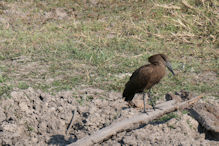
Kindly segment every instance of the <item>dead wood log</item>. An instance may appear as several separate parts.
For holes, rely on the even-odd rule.
[[[208,103],[199,103],[195,105],[190,111],[193,117],[204,127],[205,127],[206,130],[211,131],[215,133],[218,133],[219,135],[219,107],[216,106],[212,104]]]
[[[138,115],[133,116],[133,117],[118,121],[113,123],[107,127],[104,128],[100,130],[89,136],[83,137],[85,138],[80,139],[76,142],[69,145],[67,146],[77,146],[81,145],[86,146],[95,144],[101,142],[121,131],[123,131],[129,129],[135,125],[138,124],[145,124],[164,115],[164,114],[172,112],[178,109],[188,108],[190,106],[199,100],[202,96],[201,94],[200,96],[193,98],[184,102],[177,103],[177,101],[173,100],[157,105],[158,109],[154,111],[148,112],[148,114],[142,113]]]

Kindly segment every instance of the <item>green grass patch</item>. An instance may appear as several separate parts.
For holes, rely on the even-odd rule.
[[[168,114],[167,114],[158,119],[153,121],[153,122],[158,123],[164,123],[168,121],[173,118],[177,118],[176,119],[180,117],[175,113],[170,113]]]
[[[19,82],[18,84],[18,88],[23,90],[28,88],[29,87],[27,83],[23,82]]]
[[[159,84],[154,87],[153,92],[160,97],[168,92],[178,91],[184,89],[191,92],[204,93],[214,95],[218,95],[218,86],[217,75],[219,70],[218,65],[218,33],[219,27],[217,7],[219,5],[217,0],[207,1],[203,3],[193,0],[187,0],[190,7],[187,6],[180,1],[161,0],[142,2],[144,1],[104,1],[95,4],[89,1],[62,1],[58,0],[52,1],[25,1],[19,2],[11,0],[7,1],[2,4],[3,10],[1,10],[2,22],[0,26],[0,38],[1,42],[0,57],[1,64],[7,64],[7,69],[1,70],[0,83],[4,83],[1,88],[1,93],[10,92],[5,84],[9,85],[13,85],[14,81],[18,80],[18,88],[26,90],[29,86],[49,92],[56,92],[62,90],[70,90],[75,87],[83,84],[106,90],[112,90],[121,92],[131,73],[137,68],[147,63],[147,58],[156,53],[163,53],[167,54],[172,64],[174,71],[178,74],[174,77],[169,74]],[[210,80],[206,80],[203,76],[198,77],[205,72],[213,72],[217,74]],[[26,71],[19,69],[27,65],[32,62],[38,62],[35,68],[26,68]],[[12,10],[16,12],[9,16],[5,13]],[[16,59],[22,56],[31,59],[23,60]],[[7,73],[7,77],[2,75]]]
[[[12,88],[13,87],[5,84],[1,84],[0,87],[0,97],[5,96],[9,96],[10,92]]]

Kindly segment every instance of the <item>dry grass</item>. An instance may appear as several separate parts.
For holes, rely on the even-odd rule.
[[[218,61],[218,53],[219,44],[218,39],[219,29],[218,0],[212,0],[207,1],[201,0],[186,0],[173,2],[160,0],[152,1],[99,1],[62,1],[58,0],[52,1],[15,1],[0,1],[0,13],[1,17],[0,22],[0,38],[1,42],[0,49],[0,67],[2,80],[1,89],[1,95],[10,91],[17,87],[22,89],[30,86],[51,92],[55,92],[61,90],[70,90],[78,85],[84,84],[107,90],[113,90],[122,91],[125,83],[128,79],[128,74],[132,72],[138,67],[146,63],[149,55],[165,52],[170,58],[177,76],[173,77],[169,75],[164,79],[160,85],[156,86],[154,90],[158,95],[162,95],[167,92],[184,89],[193,92],[203,93],[218,96],[218,85],[217,76],[219,68]]]

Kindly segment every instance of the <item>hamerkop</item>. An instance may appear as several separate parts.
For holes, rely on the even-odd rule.
[[[135,105],[132,101],[136,93],[143,93],[144,111],[145,112],[146,112],[145,107],[145,94],[144,90],[147,89],[148,89],[148,96],[152,104],[153,109],[155,110],[155,108],[154,104],[151,99],[150,89],[156,84],[165,76],[165,72],[166,68],[164,67],[167,67],[173,75],[175,75],[172,69],[171,65],[168,61],[168,59],[166,55],[162,54],[155,54],[157,55],[150,56],[148,59],[148,60],[151,64],[144,65],[139,68],[136,70],[134,72],[130,78],[130,80],[126,83],[125,88],[123,94],[123,96],[128,103],[132,106],[136,106]]]

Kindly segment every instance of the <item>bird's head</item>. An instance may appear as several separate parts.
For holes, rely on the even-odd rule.
[[[164,64],[174,76],[176,74],[174,73],[171,65],[168,60],[168,57],[164,54],[156,54],[152,56],[151,56],[148,58],[149,62],[153,64],[160,63],[160,62]]]

